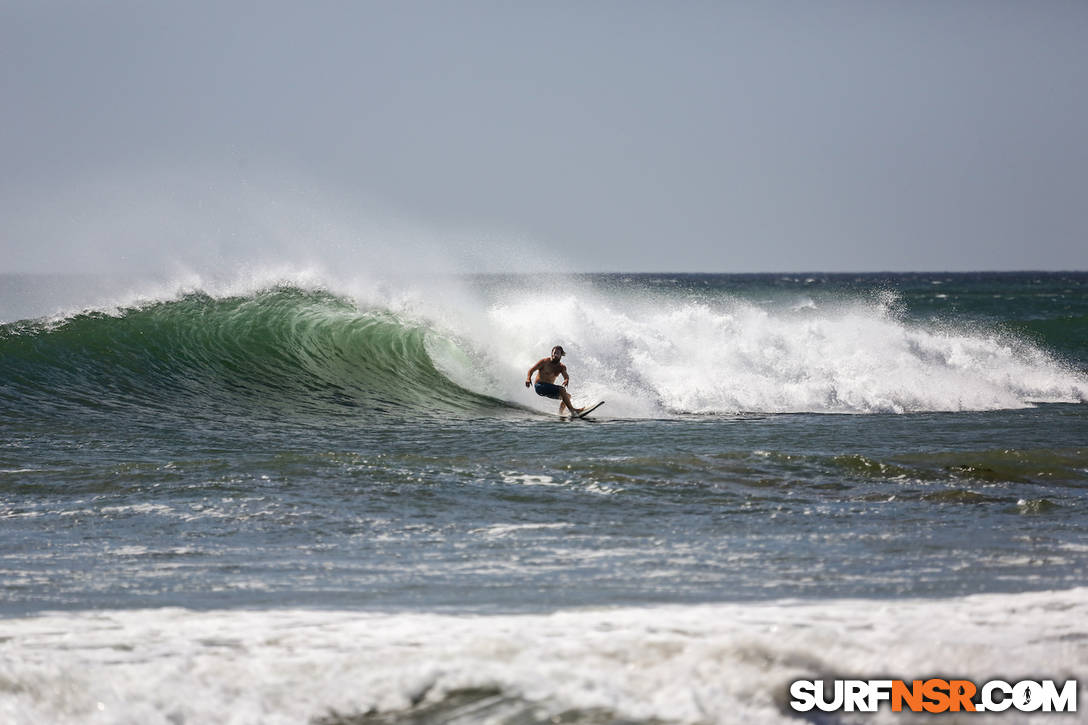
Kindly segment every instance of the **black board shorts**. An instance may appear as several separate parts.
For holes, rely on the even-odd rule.
[[[564,388],[555,384],[544,382],[536,382],[534,389],[538,395],[555,399],[562,399]]]

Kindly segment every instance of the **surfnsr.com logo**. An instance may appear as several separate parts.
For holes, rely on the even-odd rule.
[[[1008,682],[1001,680],[990,680],[980,686],[969,680],[932,678],[925,680],[841,680],[797,680],[790,685],[791,709],[800,712],[819,711],[875,712],[886,702],[894,712],[904,711],[935,713],[958,712],[1002,712],[1011,709],[1023,712],[1077,712],[1077,680],[1067,680],[1060,686],[1052,680]]]

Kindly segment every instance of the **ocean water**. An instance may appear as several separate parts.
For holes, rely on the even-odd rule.
[[[237,279],[156,281],[0,275],[0,721],[16,723],[645,723],[790,722],[788,683],[822,677],[1077,678],[1088,663],[1088,273],[849,275],[719,275],[445,276],[356,279],[283,271]],[[524,388],[525,371],[556,343],[565,346],[575,402],[607,401],[589,420],[561,420],[556,405]],[[820,722],[898,721],[886,711],[875,718],[846,714]]]

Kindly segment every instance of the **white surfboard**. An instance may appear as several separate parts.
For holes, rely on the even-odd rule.
[[[606,402],[602,400],[591,406],[585,408],[579,413],[574,417],[581,418],[585,418],[588,414],[592,412],[602,405]]]

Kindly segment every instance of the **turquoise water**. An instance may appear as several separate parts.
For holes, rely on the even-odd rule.
[[[460,617],[532,616],[620,607],[774,606],[792,599],[849,619],[839,602],[963,601],[974,594],[1017,597],[1084,586],[1088,569],[1088,373],[1088,274],[1033,274],[780,276],[598,275],[544,280],[497,276],[393,282],[362,288],[296,282],[130,294],[96,280],[81,300],[78,285],[36,278],[3,278],[0,300],[0,611],[14,625],[47,611],[68,612],[74,624],[95,611],[196,612],[331,610],[410,618],[428,612]],[[525,371],[554,344],[564,344],[575,402],[608,401],[590,420],[560,421],[554,404],[523,388]],[[537,697],[498,689],[519,713]],[[597,722],[602,710],[571,717]]]

